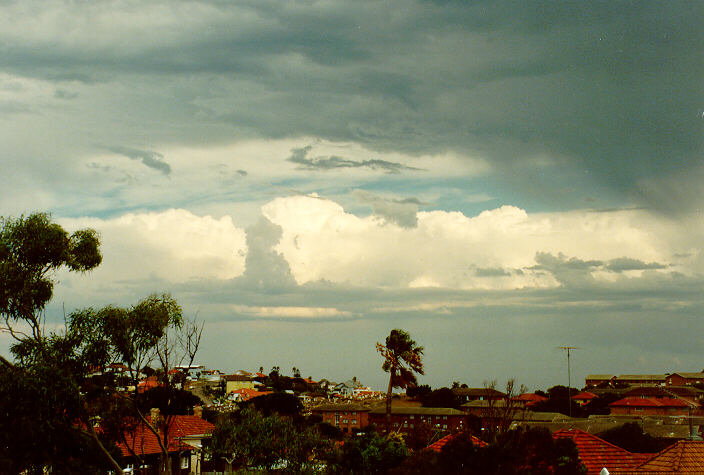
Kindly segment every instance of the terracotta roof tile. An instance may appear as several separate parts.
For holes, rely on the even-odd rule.
[[[189,447],[178,440],[184,437],[211,433],[215,429],[213,424],[197,416],[183,415],[177,415],[172,417],[170,423],[168,447],[169,452],[182,450]],[[133,432],[125,433],[126,444],[121,442],[117,444],[123,455],[127,457],[131,456],[130,448],[139,455],[149,455],[162,453],[158,440],[152,431],[145,424],[139,423]]]
[[[598,397],[597,395],[591,392],[585,391],[583,391],[570,397],[572,398],[570,399],[579,400],[589,400]]]
[[[627,397],[609,404],[609,406],[624,407],[680,407],[685,408],[690,406],[692,404],[680,399],[668,398],[651,398],[631,397]]]
[[[700,474],[704,473],[704,441],[688,441],[678,441],[678,442],[658,453],[653,455],[647,460],[636,467],[629,470],[623,470],[613,471],[612,473],[621,475],[642,474],[663,474],[667,473],[678,474]]]
[[[572,439],[577,447],[580,459],[587,469],[587,475],[597,475],[605,466],[610,472],[614,469],[629,469],[636,466],[641,463],[646,459],[652,456],[652,454],[634,454],[612,444],[598,437],[583,431],[576,429],[563,429],[553,433],[553,437],[557,439],[562,438],[568,438]]]
[[[462,435],[464,433],[457,433],[448,435],[429,445],[427,448],[436,452],[440,452],[445,445],[452,440]],[[480,447],[484,447],[488,445],[488,444],[477,437],[469,434],[470,439],[474,446]]]

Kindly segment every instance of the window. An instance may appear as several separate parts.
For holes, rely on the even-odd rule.
[[[410,419],[414,419],[414,415],[410,415]]]
[[[356,419],[352,419],[351,422],[352,424],[356,424],[357,423]]]
[[[346,424],[348,423],[348,419],[343,419],[343,423]]]
[[[443,416],[443,420],[447,420],[447,416]]]
[[[447,429],[447,424],[443,424],[443,429]]]
[[[183,455],[181,458],[181,469],[186,469],[190,468],[190,456],[188,455]]]

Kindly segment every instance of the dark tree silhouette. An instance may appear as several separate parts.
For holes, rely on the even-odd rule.
[[[390,374],[386,400],[386,431],[390,430],[392,389],[396,387],[403,388],[416,385],[417,381],[415,373],[424,374],[422,361],[423,347],[417,345],[406,331],[399,329],[393,329],[387,337],[384,345],[377,343],[377,351],[385,358],[381,368]]]

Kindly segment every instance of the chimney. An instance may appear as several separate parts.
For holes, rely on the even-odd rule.
[[[193,415],[199,418],[202,418],[202,413],[203,409],[202,406],[198,405],[195,405],[193,409]]]

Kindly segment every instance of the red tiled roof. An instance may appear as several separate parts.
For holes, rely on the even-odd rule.
[[[516,400],[532,402],[538,402],[543,401],[548,399],[547,397],[543,396],[533,393],[526,393],[519,395],[512,398],[512,399]]]
[[[440,452],[445,445],[452,440],[464,434],[460,432],[454,434],[450,434],[429,445],[427,448],[436,452]],[[483,447],[488,445],[488,444],[475,436],[469,435],[470,439],[474,446]]]
[[[626,407],[678,407],[683,408],[688,407],[692,405],[680,399],[666,398],[651,398],[629,397],[628,398],[624,398],[609,404],[609,406]]]
[[[572,396],[571,395],[571,399],[576,400],[590,400],[596,398],[597,396],[596,394],[586,391],[584,391]]]
[[[184,437],[196,435],[212,433],[215,425],[196,416],[184,415],[176,415],[171,418],[168,435],[169,439],[167,448],[169,452],[189,449],[191,447],[186,444],[182,443],[179,439]],[[132,455],[129,448],[139,455],[149,455],[162,453],[158,440],[152,431],[145,424],[139,423],[133,432],[124,433],[127,444],[121,442],[117,444],[123,456],[128,457]]]
[[[526,393],[518,395],[512,398],[512,400],[524,402],[526,407],[530,407],[540,402],[547,400],[549,398],[533,393]]]
[[[610,473],[622,475],[649,474],[700,474],[704,473],[704,441],[687,441],[679,441],[658,453],[650,456],[650,458],[636,467],[628,470],[618,470]]]
[[[610,472],[614,469],[631,469],[653,455],[651,454],[634,454],[612,444],[598,437],[583,431],[576,429],[564,429],[554,432],[552,437],[556,439],[563,438],[568,438],[572,439],[577,447],[580,459],[587,469],[587,475],[597,475],[605,466]]]

